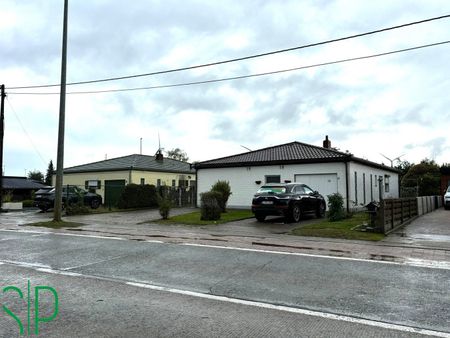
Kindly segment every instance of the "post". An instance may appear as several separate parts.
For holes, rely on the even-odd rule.
[[[62,207],[62,190],[63,176],[64,154],[64,139],[65,117],[65,107],[66,85],[66,72],[67,50],[67,32],[68,10],[68,0],[64,0],[64,8],[63,31],[62,53],[61,72],[60,97],[59,122],[58,137],[57,162],[55,189],[54,221],[61,221]]]
[[[0,211],[2,210],[3,196],[3,151],[4,129],[4,101],[6,96],[5,91],[5,86],[3,83],[0,87],[0,102],[1,100],[0,107]]]

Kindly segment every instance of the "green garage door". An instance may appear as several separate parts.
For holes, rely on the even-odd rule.
[[[116,207],[118,203],[121,194],[125,187],[125,180],[105,180],[105,196],[104,205],[107,207]]]

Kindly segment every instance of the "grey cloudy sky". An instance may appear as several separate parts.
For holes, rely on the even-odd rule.
[[[164,149],[183,148],[193,162],[246,152],[242,146],[253,149],[295,141],[321,145],[325,135],[329,135],[333,146],[376,162],[387,162],[380,153],[392,158],[405,154],[402,159],[417,163],[426,157],[434,159],[439,163],[450,162],[449,122],[450,118],[450,43],[438,46],[382,57],[232,81],[170,88],[97,94],[67,94],[66,114],[65,167],[126,155],[139,152],[139,140],[143,137],[143,153],[153,155],[158,147],[158,132]],[[357,0],[313,1],[163,1],[137,0],[125,2],[114,0],[73,1],[69,2],[68,82],[107,78],[184,67],[234,58],[328,40],[433,17],[450,14],[450,0],[399,0],[361,1]],[[56,161],[59,95],[19,95],[20,92],[56,92],[58,87],[21,90],[10,87],[25,85],[59,84],[60,79],[63,0],[3,0],[0,15],[0,83],[6,84],[8,97],[5,107],[4,169],[6,175],[22,175],[31,170],[45,171],[50,160]],[[165,85],[261,73],[380,53],[450,40],[450,18],[336,43],[211,67],[162,75],[87,85],[68,86],[67,91],[87,91]]]

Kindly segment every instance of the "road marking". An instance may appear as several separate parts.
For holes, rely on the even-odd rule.
[[[450,262],[446,261],[438,261],[419,259],[404,257],[399,257],[399,259],[404,259],[404,261],[399,262],[360,258],[313,254],[308,253],[292,252],[246,248],[205,244],[191,243],[169,243],[158,240],[144,240],[143,243],[150,243],[187,246],[212,248],[215,249],[221,249],[242,251],[274,254],[281,255],[286,255],[307,257],[320,258],[351,261],[360,262],[385,264],[401,266],[408,266],[424,268],[450,270]],[[126,241],[131,239],[111,236],[104,236],[83,234],[63,233],[58,233],[45,231],[23,230],[1,229],[1,231],[38,234],[51,235],[70,236],[86,238],[102,239],[106,239]]]
[[[409,333],[419,334],[438,337],[450,338],[450,333],[396,324],[373,320],[330,313],[314,310],[310,310],[293,307],[261,302],[216,295],[173,288],[150,284],[144,281],[136,281],[132,282],[114,278],[91,275],[87,275],[63,270],[53,269],[50,267],[44,267],[40,264],[36,264],[21,262],[0,261],[0,265],[5,264],[15,265],[26,268],[31,268],[40,272],[71,277],[77,277],[101,280],[119,283],[135,287],[143,288],[158,291],[211,300],[250,306],[273,310],[317,317],[333,320],[342,321],[393,330]]]
[[[410,333],[449,338],[450,337],[450,333],[418,328],[372,320],[324,312],[304,309],[267,303],[256,301],[252,301],[228,297],[178,289],[137,282],[126,282],[127,285],[159,291],[172,293],[218,301],[263,308],[267,309],[287,312],[341,321],[372,326],[399,331]]]
[[[402,266],[408,266],[428,268],[450,270],[450,262],[438,261],[404,258],[406,260],[402,262],[387,261],[350,257],[343,257],[322,255],[305,253],[268,250],[249,248],[244,248],[202,244],[192,243],[179,243],[178,245],[201,247],[214,248],[232,250],[267,253],[282,255],[288,255],[321,258],[352,261],[372,263],[378,263]]]

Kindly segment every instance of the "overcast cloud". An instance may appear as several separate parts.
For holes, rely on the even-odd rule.
[[[67,95],[66,112],[65,167],[131,154],[139,152],[139,140],[143,137],[143,154],[154,155],[158,147],[158,132],[164,149],[180,148],[186,151],[191,161],[200,161],[245,152],[243,146],[254,149],[295,141],[320,145],[327,134],[333,146],[376,162],[387,162],[380,154],[393,158],[405,153],[402,159],[417,163],[426,157],[441,163],[450,162],[450,69],[449,65],[450,43],[440,46],[370,59],[232,81],[161,89],[85,95]],[[128,1],[105,0],[73,1],[69,2],[68,82],[107,78],[190,66],[323,41],[433,17],[450,14],[449,0],[375,1],[342,0],[330,1]],[[59,95],[18,95],[19,92],[57,92],[59,87],[21,90],[10,87],[25,85],[58,84],[60,79],[63,0],[3,0],[0,15],[0,84],[6,84],[8,97],[5,107],[4,168],[6,175],[23,175],[32,170],[45,171],[50,160],[56,161]],[[86,91],[163,85],[207,80],[260,73],[385,52],[450,40],[450,18],[332,44],[212,67],[155,76],[80,86],[68,86],[67,91]]]

